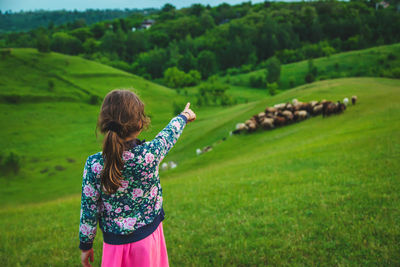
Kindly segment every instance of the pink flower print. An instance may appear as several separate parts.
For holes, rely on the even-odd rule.
[[[171,124],[178,130],[180,130],[180,123],[176,121],[175,121]]]
[[[130,160],[130,159],[134,158],[134,154],[129,151],[124,151],[122,155],[124,161]]]
[[[103,167],[100,163],[97,162],[93,164],[91,168],[94,173],[99,174],[100,174]]]
[[[124,209],[126,211],[130,210],[130,208],[127,204],[126,206],[125,204]]]
[[[129,182],[125,180],[121,180],[121,185],[118,189],[118,191],[122,191],[126,189],[128,187],[129,183]]]
[[[153,173],[150,173],[148,176],[149,179],[152,179],[153,177]]]
[[[119,214],[122,210],[119,206],[115,211],[115,213]]]
[[[158,196],[157,199],[155,206],[155,210],[157,211],[161,208],[162,202],[162,197],[160,196]]]
[[[120,221],[116,219],[114,219],[116,224],[121,228],[123,228],[123,222]]]
[[[131,230],[134,229],[134,225],[136,224],[137,219],[135,218],[126,218],[125,220],[124,218],[123,225],[124,223],[124,228],[127,229]]]
[[[142,222],[139,222],[135,225],[137,225],[137,228],[141,227],[145,225],[146,225],[146,224]]]
[[[154,174],[156,178],[159,174],[158,165],[157,168]]]
[[[156,186],[152,188],[150,194],[151,198],[152,198],[156,196],[158,192],[158,188]]]
[[[107,211],[110,212],[112,209],[112,205],[107,202],[104,202],[104,205]]]
[[[134,199],[138,197],[142,197],[143,195],[143,190],[139,188],[135,188],[134,190],[133,188],[132,194],[132,198]]]
[[[94,196],[94,191],[93,187],[89,185],[85,185],[83,191],[86,197],[90,197]]]
[[[87,169],[85,168],[83,173],[83,177],[86,177],[87,173]]]
[[[81,224],[80,228],[80,232],[84,235],[86,236],[89,235],[90,229],[88,225],[86,224]]]
[[[96,209],[96,205],[92,204],[90,207],[91,210],[92,208],[92,210]]]

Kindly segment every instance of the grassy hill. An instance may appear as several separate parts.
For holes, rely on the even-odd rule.
[[[166,160],[176,160],[179,168],[161,173],[166,213],[164,228],[171,266],[270,265],[399,265],[400,206],[400,81],[382,78],[349,78],[323,81],[303,86],[252,102],[224,108],[219,107],[197,110],[197,121],[189,125]],[[0,210],[0,261],[5,266],[79,266],[78,234],[81,176],[85,157],[101,149],[100,142],[93,137],[99,105],[88,105],[89,98],[67,83],[60,82],[54,88],[74,100],[28,101],[19,104],[1,103],[0,123],[7,126],[1,131],[1,152],[13,150],[23,156],[23,164],[19,176],[0,177],[0,198],[3,204]],[[38,57],[38,66],[44,66],[40,60],[57,60],[62,63],[50,63],[46,69],[8,64],[20,73],[15,79],[24,76],[35,87],[41,76],[22,75],[36,69],[43,78],[48,73],[55,73],[85,89],[91,87],[89,93],[102,96],[112,88],[124,86],[134,87],[146,103],[154,124],[143,137],[150,139],[168,122],[172,115],[171,99],[179,96],[173,91],[120,71],[110,69],[119,77],[110,77],[105,66],[74,57],[52,54],[45,59]],[[315,117],[303,122],[273,130],[235,136],[227,135],[237,122],[241,122],[270,105],[297,98],[302,101],[326,99],[339,100],[357,94],[360,103],[350,107],[341,115],[327,118]],[[0,84],[0,94],[14,93],[18,91],[17,81],[11,79]],[[102,238],[99,230],[95,243],[95,266],[100,266]],[[36,56],[34,50],[14,50],[12,56],[18,58]],[[195,148],[216,144],[211,152],[196,157]],[[36,96],[40,93],[26,86],[22,94]],[[66,59],[70,60],[69,65],[61,66]],[[87,76],[80,72],[83,64]],[[44,90],[40,94],[54,96]]]
[[[400,74],[400,43],[397,44],[380,46],[362,50],[345,52],[332,55],[331,56],[314,59],[313,62],[318,71],[316,80],[323,80],[348,77],[393,77]],[[280,83],[280,88],[287,89],[305,84],[305,77],[308,71],[308,60],[282,65]],[[233,85],[232,92],[237,86],[239,91],[243,92],[243,87],[249,87],[249,79],[251,75],[265,75],[265,70],[263,69],[241,74],[224,76],[221,80]],[[252,91],[253,96],[258,96]],[[398,70],[393,73],[394,68]]]

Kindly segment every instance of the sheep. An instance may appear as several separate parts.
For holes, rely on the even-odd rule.
[[[297,121],[301,121],[307,119],[309,117],[309,113],[305,110],[299,110],[294,112],[294,119]]]
[[[258,121],[259,122],[261,122],[266,116],[265,112],[261,112],[257,115]]]
[[[208,152],[212,150],[212,147],[211,146],[207,146],[203,148],[202,151],[204,153]]]
[[[271,129],[275,127],[274,124],[274,119],[270,118],[264,118],[261,122],[261,126],[265,129]]]
[[[309,102],[312,107],[313,108],[318,105],[318,101],[311,101]]]
[[[338,101],[337,106],[336,113],[341,113],[346,109],[346,105],[345,104],[340,102],[341,101]]]
[[[247,130],[247,127],[245,123],[240,123],[236,124],[236,130],[243,131],[243,130]]]
[[[202,150],[199,148],[196,149],[196,154],[199,155],[203,154],[202,153]]]
[[[343,99],[343,103],[347,106],[349,102],[349,99],[347,97]]]
[[[274,109],[275,108],[279,110],[285,108],[286,104],[287,103],[282,103],[274,105]]]
[[[292,121],[294,116],[293,117],[293,113],[292,112],[288,110],[284,110],[282,113],[282,114],[288,121]]]
[[[173,169],[177,167],[177,163],[173,162],[175,161],[171,161],[169,162],[168,163],[168,167],[171,169]]]
[[[316,105],[313,109],[313,115],[318,115],[322,113],[323,105],[324,104],[318,104],[320,105]]]
[[[323,117],[328,116],[336,112],[337,107],[336,104],[330,101],[328,101],[323,104],[323,108],[322,113]]]
[[[353,95],[351,99],[352,99],[352,105],[355,105],[357,100],[357,96]]]
[[[292,112],[294,111],[294,106],[288,102],[285,107],[284,109]]]
[[[272,107],[268,107],[265,109],[265,113],[267,114],[272,113],[272,114],[276,112],[278,110],[276,108]]]
[[[247,127],[249,132],[255,131],[257,128],[257,123],[253,118],[251,119],[246,121],[245,123]]]
[[[293,105],[296,105],[299,101],[297,99],[293,99],[292,102]]]
[[[280,126],[285,125],[287,121],[285,117],[281,116],[276,116],[272,119],[274,119],[273,124],[276,126]]]
[[[168,168],[168,164],[164,162],[163,164],[162,162],[161,169],[163,170],[167,170]]]

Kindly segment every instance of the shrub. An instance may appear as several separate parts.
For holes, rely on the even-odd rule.
[[[311,73],[310,72],[306,74],[305,78],[305,82],[307,83],[311,83],[315,81],[315,76]]]
[[[267,75],[266,79],[268,82],[269,83],[278,82],[280,77],[281,68],[281,64],[278,58],[277,57],[273,57],[269,59],[268,58],[266,65],[267,63]]]
[[[295,82],[294,78],[290,78],[289,80],[289,84],[290,88],[293,88],[295,86]]]
[[[236,68],[231,68],[227,69],[227,74],[230,75],[235,75],[240,73],[240,70]]]
[[[263,88],[265,84],[264,76],[259,74],[252,74],[249,78],[249,82],[251,87],[258,88]]]
[[[1,161],[0,168],[2,173],[7,174],[12,173],[16,174],[19,172],[21,165],[21,161],[20,156],[13,152],[11,152]]]
[[[55,85],[53,80],[49,80],[48,83],[48,90],[51,92],[55,91],[54,90]]]
[[[250,64],[245,64],[241,66],[240,71],[242,73],[246,73],[252,71],[252,67],[254,67]]]
[[[50,40],[48,36],[46,34],[42,33],[43,34],[39,34],[36,41],[38,42],[36,43],[38,51],[41,52],[45,53],[50,52]]]
[[[396,67],[398,68],[394,68],[393,67],[392,72],[391,76],[394,78],[399,78],[400,80],[400,67]]]
[[[387,59],[390,60],[395,60],[396,59],[396,55],[394,54],[392,53],[394,52],[390,52],[387,56]]]
[[[100,97],[96,95],[91,95],[89,100],[89,104],[93,105],[97,105],[97,104],[101,103],[101,97]]]
[[[4,59],[9,56],[11,55],[11,51],[13,50],[10,49],[2,49],[1,51],[0,49],[0,54],[2,59]]]
[[[275,81],[274,83],[267,84],[267,87],[270,94],[272,96],[276,95],[278,87],[278,85]]]

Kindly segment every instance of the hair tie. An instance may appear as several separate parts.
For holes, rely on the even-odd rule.
[[[107,130],[113,131],[118,133],[121,132],[122,128],[122,125],[119,123],[115,121],[111,121],[107,124],[106,129]]]

